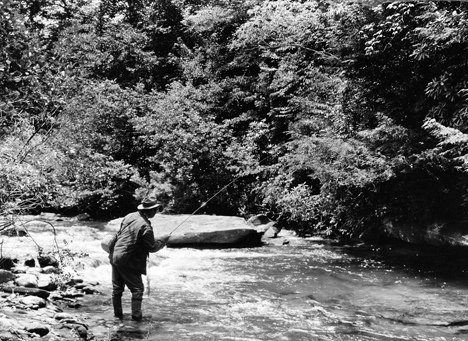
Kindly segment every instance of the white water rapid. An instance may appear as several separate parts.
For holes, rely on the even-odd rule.
[[[143,307],[145,316],[143,323],[137,324],[130,320],[130,292],[124,292],[125,317],[123,321],[113,321],[110,300],[110,267],[101,253],[97,252],[91,266],[85,266],[85,276],[100,282],[103,294],[87,297],[81,309],[84,319],[88,320],[91,332],[100,340],[142,340],[157,341],[204,340],[248,341],[353,340],[467,340],[468,334],[468,277],[464,268],[458,267],[452,275],[435,273],[432,268],[420,268],[396,262],[392,264],[373,256],[380,254],[378,250],[367,249],[352,253],[354,247],[345,248],[313,239],[301,239],[284,230],[291,245],[238,249],[218,249],[166,248],[152,255],[149,270],[150,294],[145,296]],[[417,254],[399,250],[394,255],[412,258],[417,258]]]

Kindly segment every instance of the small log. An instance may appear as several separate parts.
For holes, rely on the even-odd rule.
[[[4,292],[12,293],[16,293],[24,295],[29,295],[36,296],[40,297],[44,299],[47,299],[50,294],[48,291],[36,288],[32,288],[16,286],[0,286],[0,290]]]

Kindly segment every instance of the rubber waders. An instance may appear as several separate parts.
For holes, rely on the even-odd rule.
[[[114,311],[114,316],[118,318],[122,318],[123,317],[122,302],[121,297],[113,297],[112,300]]]
[[[142,319],[142,309],[141,311],[142,304],[142,300],[140,299],[132,299],[131,304],[132,315],[132,319],[136,321],[141,321]]]

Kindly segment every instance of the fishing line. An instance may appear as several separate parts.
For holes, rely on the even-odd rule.
[[[171,236],[174,231],[175,231],[191,217],[202,208],[206,206],[206,204],[212,200],[214,198],[221,192],[230,185],[238,179],[238,177],[236,178],[226,185],[217,192],[205,202],[204,202],[191,214],[174,229],[169,233],[169,236]]]
[[[182,225],[197,212],[202,208],[206,206],[206,204],[212,200],[229,186],[237,180],[242,176],[245,174],[241,174],[236,177],[230,182],[219,190],[206,201],[202,203],[200,207],[199,207],[175,228],[169,233],[170,237],[174,231],[175,231]],[[267,159],[273,156],[276,153],[273,153],[264,158],[259,161],[259,165],[260,164]]]

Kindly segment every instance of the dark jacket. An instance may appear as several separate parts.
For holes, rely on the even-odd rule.
[[[155,240],[153,230],[150,222],[142,212],[139,211],[129,214],[123,219],[121,229],[114,247],[111,251],[109,257],[112,264],[127,271],[146,275],[146,260],[150,252],[155,252],[164,247],[165,243],[160,240]]]

